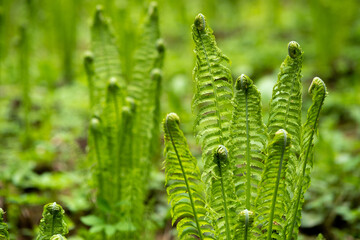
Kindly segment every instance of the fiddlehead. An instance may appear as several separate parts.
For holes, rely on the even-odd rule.
[[[50,203],[44,206],[44,210],[42,215],[43,217],[40,222],[39,230],[40,230],[36,240],[50,240],[51,237],[56,234],[65,235],[68,233],[68,229],[66,224],[63,218],[64,218],[64,211],[61,206],[57,204],[54,202],[55,203]]]

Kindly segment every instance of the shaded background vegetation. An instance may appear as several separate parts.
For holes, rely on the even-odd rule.
[[[182,118],[182,127],[186,134],[193,152],[200,156],[200,150],[193,137],[191,105],[192,89],[192,71],[194,64],[193,45],[190,33],[190,27],[196,14],[202,11],[214,31],[219,47],[232,61],[231,68],[235,74],[234,78],[243,73],[251,77],[262,93],[264,111],[268,111],[270,95],[277,76],[278,68],[287,53],[286,44],[292,40],[298,41],[304,50],[303,87],[308,88],[312,76],[319,76],[327,83],[329,94],[320,121],[320,133],[315,150],[312,184],[306,196],[301,231],[304,237],[314,236],[321,232],[329,239],[360,239],[360,66],[360,3],[356,0],[335,1],[319,0],[282,1],[278,0],[237,1],[233,0],[173,1],[159,0],[160,29],[167,49],[164,67],[162,113],[175,112]],[[13,239],[33,239],[41,214],[43,204],[54,201],[62,203],[67,213],[71,239],[87,239],[86,226],[80,222],[80,217],[89,214],[94,207],[91,172],[93,165],[86,159],[88,126],[90,115],[86,76],[82,65],[83,53],[90,48],[90,37],[89,28],[96,5],[102,4],[107,15],[111,18],[122,56],[123,74],[129,74],[133,63],[127,60],[133,55],[138,32],[136,27],[143,18],[148,1],[104,0],[60,0],[56,1],[36,0],[0,0],[0,204],[7,212],[7,219]],[[153,229],[158,232],[158,239],[171,239],[172,233],[168,207],[165,199],[161,167],[162,157],[159,150],[158,171],[152,173],[149,199],[156,207],[156,211],[149,213]],[[309,107],[310,99],[307,93],[304,97],[305,108]]]

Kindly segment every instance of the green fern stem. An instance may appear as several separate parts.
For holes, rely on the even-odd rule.
[[[173,147],[178,160],[179,164],[181,168],[182,174],[183,174],[185,183],[188,190],[192,209],[194,214],[195,222],[197,229],[199,233],[200,240],[202,240],[204,239],[202,233],[199,221],[195,207],[194,198],[193,200],[192,192],[190,186],[188,182],[188,179],[184,170],[184,168],[180,159],[180,156],[178,152],[171,133],[169,126],[169,118],[176,118],[177,116],[177,119],[171,119],[171,121],[177,120],[178,119],[177,115],[173,114],[168,114],[166,118],[166,129],[168,133]]]
[[[214,160],[219,170],[219,174],[220,178],[222,195],[224,208],[225,215],[226,235],[228,240],[231,240],[231,234],[230,230],[229,217],[227,203],[227,197],[225,193],[223,178],[222,169],[222,163],[223,161],[226,162],[228,161],[228,152],[225,146],[221,145],[219,145],[219,146],[215,151],[214,156]]]
[[[251,202],[250,204],[251,196],[251,168],[250,161],[251,163],[250,156],[250,144],[249,127],[249,123],[248,104],[248,88],[246,87],[244,88],[242,87],[247,84],[247,79],[245,75],[241,75],[241,86],[244,90],[245,96],[246,125],[246,175],[246,209],[251,209]]]
[[[272,200],[272,206],[271,204],[269,223],[268,234],[267,239],[270,240],[272,239],[271,234],[272,236],[272,228],[276,201],[278,189],[280,181],[280,179],[282,168],[284,157],[285,152],[287,144],[287,134],[285,130],[281,129],[275,134],[275,138],[277,134],[282,134],[284,137],[284,142],[283,146],[281,150],[281,156],[278,170],[275,187]]]
[[[326,87],[324,83],[321,79],[316,77],[311,84],[309,89],[309,93],[311,93],[314,87],[322,87],[324,91],[319,106],[320,106],[317,110],[315,121],[313,123],[312,129],[306,151],[306,153],[302,168],[301,177],[299,181],[300,188],[298,192],[297,193],[296,200],[296,204],[294,209],[294,215],[293,219],[291,223],[291,227],[288,235],[290,240],[291,240],[292,235],[296,222],[296,221],[298,210],[300,203],[303,185],[304,185],[303,182],[305,177],[307,164],[309,155],[311,151],[312,143],[313,138],[317,128],[317,125],[322,106],[324,102],[326,94]]]

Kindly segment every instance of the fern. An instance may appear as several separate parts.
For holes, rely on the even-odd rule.
[[[326,87],[323,81],[319,78],[315,77],[312,82],[309,89],[309,94],[312,94],[312,104],[308,110],[307,119],[303,127],[303,136],[301,148],[301,162],[300,174],[298,178],[298,187],[295,192],[290,213],[288,219],[288,223],[287,227],[290,228],[286,234],[288,239],[297,238],[297,230],[300,225],[301,212],[302,206],[304,202],[304,195],[306,191],[310,185],[310,174],[313,164],[312,158],[313,150],[313,143],[314,137],[317,133],[317,129],[318,125],[319,115],[327,93]],[[293,232],[295,228],[296,232]]]
[[[233,102],[234,107],[231,125],[232,156],[233,154],[236,167],[234,173],[236,176],[235,181],[237,192],[240,197],[241,205],[245,209],[249,210],[253,209],[262,170],[264,166],[265,153],[264,152],[267,138],[266,127],[262,121],[261,106],[261,97],[260,93],[255,86],[250,78],[245,75],[242,75],[236,80],[234,92],[235,91]]]
[[[160,37],[160,34],[158,24],[158,13],[157,4],[154,2],[152,2],[149,7],[144,24],[142,28],[142,32],[140,36],[139,48],[135,53],[135,65],[130,85],[128,87],[129,96],[133,98],[137,101],[141,102],[144,92],[151,80],[150,75],[151,70],[155,67],[155,63],[157,60],[159,53],[157,46],[157,42]]]
[[[212,168],[211,189],[211,199],[210,205],[215,213],[214,214],[213,220],[216,225],[217,234],[217,239],[233,239],[236,223],[236,205],[235,188],[233,182],[233,178],[231,162],[229,160],[228,152],[225,146],[221,145],[217,148],[213,150],[213,165],[209,167]]]
[[[165,149],[164,153],[166,158],[164,163],[165,167],[165,183],[168,196],[168,200],[171,206],[171,212],[173,220],[173,225],[176,221],[180,239],[188,239],[192,236],[195,236],[200,239],[214,239],[210,223],[207,220],[207,211],[205,207],[204,186],[200,177],[200,172],[196,163],[196,159],[192,156],[190,152],[184,136],[182,132],[179,128],[179,117],[173,113],[169,113],[163,123],[163,126],[165,134]]]
[[[272,97],[270,104],[270,110],[268,124],[268,132],[271,139],[278,129],[286,129],[292,137],[292,143],[286,179],[288,180],[287,185],[291,195],[294,192],[295,186],[296,167],[299,165],[298,161],[300,154],[301,132],[301,108],[302,104],[301,93],[302,89],[301,80],[301,73],[303,54],[299,44],[293,41],[288,44],[288,55],[280,67],[280,71],[277,82],[274,87]]]
[[[68,233],[68,229],[66,224],[63,218],[64,218],[64,211],[61,206],[57,204],[54,202],[55,203],[50,203],[44,206],[44,210],[42,215],[43,217],[40,222],[39,231],[39,233],[36,239],[39,240],[50,240],[52,236],[58,234],[62,235],[66,235]]]
[[[165,167],[168,198],[172,208],[173,223],[179,221],[178,228],[180,238],[204,239],[203,228],[210,230],[209,236],[218,239],[295,239],[299,226],[304,194],[310,184],[310,171],[312,167],[313,138],[316,133],[319,115],[326,93],[325,84],[318,78],[314,79],[309,91],[313,96],[313,103],[308,112],[307,121],[301,128],[301,69],[303,53],[298,43],[290,42],[288,46],[288,55],[281,66],[277,82],[274,87],[270,107],[269,121],[267,128],[262,121],[260,93],[249,77],[242,75],[237,79],[233,89],[230,71],[222,63],[228,60],[217,47],[211,29],[207,26],[204,15],[198,14],[192,27],[192,33],[195,44],[196,62],[194,73],[195,94],[193,100],[193,109],[197,114],[194,126],[195,134],[202,147],[202,158],[205,163],[202,175],[205,187],[200,179],[200,172],[196,165],[196,160],[192,157],[182,133],[179,128],[179,117],[175,114],[169,114],[164,122],[166,159]],[[197,202],[192,197],[196,194],[201,200]],[[207,222],[201,225],[198,215]],[[196,203],[200,203],[201,209],[198,209]],[[225,147],[229,147],[229,154]]]
[[[9,240],[8,226],[7,225],[4,221],[3,216],[4,216],[4,212],[2,208],[0,208],[0,240]]]
[[[201,144],[203,160],[205,161],[205,170],[203,174],[203,178],[206,184],[208,198],[211,199],[211,180],[210,176],[212,176],[210,165],[212,165],[211,152],[220,145],[226,145],[230,135],[231,106],[232,90],[232,78],[229,69],[221,63],[229,59],[224,55],[216,45],[215,39],[211,30],[206,23],[205,17],[200,13],[195,19],[192,29],[192,35],[195,45],[196,64],[193,72],[195,87],[195,92],[193,100],[193,109],[198,113],[194,124],[194,128],[197,139]]]
[[[119,52],[117,47],[115,43],[115,38],[112,32],[109,27],[108,20],[104,17],[102,7],[98,6],[95,14],[93,24],[91,30],[92,46],[92,50],[94,57],[94,67],[97,78],[93,85],[94,85],[95,94],[95,98],[100,99],[104,98],[106,90],[106,81],[113,77],[117,78],[121,86],[126,85],[122,77],[121,69]]]
[[[276,239],[280,239],[279,233],[281,232],[284,226],[283,213],[285,202],[289,201],[285,186],[284,180],[286,175],[290,144],[290,137],[286,131],[282,129],[276,132],[272,141],[268,147],[268,156],[265,162],[265,168],[262,175],[260,186],[256,203],[256,212],[260,214],[255,219],[255,226],[261,226],[262,231],[258,231],[258,234],[263,238],[267,235],[266,239],[270,240],[274,238]],[[276,234],[272,234],[274,230]]]
[[[155,152],[156,143],[152,143],[159,139],[160,121],[160,100],[162,75],[161,71],[165,50],[163,42],[159,35],[157,4],[151,3],[144,23],[142,27],[138,49],[135,53],[135,65],[132,78],[125,81],[120,70],[119,54],[109,22],[104,16],[101,7],[97,9],[91,30],[92,36],[92,55],[88,53],[84,60],[84,65],[88,76],[91,104],[94,117],[92,121],[89,141],[90,145],[89,157],[97,161],[97,167],[96,171],[98,184],[97,204],[101,219],[104,223],[104,227],[98,228],[86,219],[84,220],[92,226],[91,231],[102,232],[103,238],[118,239],[140,239],[146,231],[146,220],[144,203],[147,199],[149,174],[151,169],[151,159]],[[126,76],[131,72],[126,70]]]

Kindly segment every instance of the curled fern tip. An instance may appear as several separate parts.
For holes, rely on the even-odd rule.
[[[166,122],[167,124],[171,123],[169,124],[174,123],[178,124],[180,123],[180,119],[178,115],[175,113],[169,113],[166,118]]]
[[[321,79],[318,77],[314,77],[314,78],[310,86],[308,91],[310,95],[311,94],[315,91],[314,90],[324,89],[323,90],[325,95],[326,93],[327,95],[327,91],[326,86],[322,79]]]
[[[291,41],[288,45],[288,54],[292,59],[297,58],[302,55],[302,51],[300,45],[295,41]]]
[[[251,86],[253,82],[252,81],[247,75],[243,74],[241,76],[237,78],[235,85],[236,89],[239,90],[243,89],[244,90],[250,87]]]
[[[206,27],[206,22],[205,18],[203,14],[199,13],[196,17],[194,23],[196,27],[199,31],[204,31]]]

